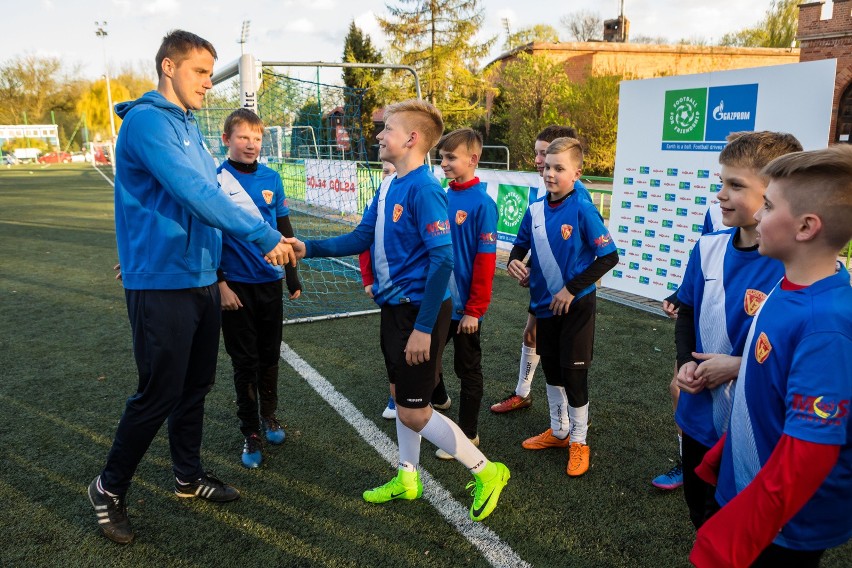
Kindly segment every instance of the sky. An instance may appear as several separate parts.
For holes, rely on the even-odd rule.
[[[239,41],[243,20],[251,21],[246,51],[264,61],[341,61],[343,41],[352,20],[382,49],[387,43],[374,16],[387,14],[386,2],[381,0],[246,0],[242,2],[211,0],[33,0],[17,3],[14,9],[3,9],[3,33],[0,39],[0,63],[18,55],[29,54],[59,57],[69,70],[78,66],[83,76],[94,79],[104,74],[105,59],[113,74],[125,66],[148,67],[153,78],[153,59],[163,36],[168,30],[179,28],[191,31],[212,42],[220,55],[216,66],[221,67],[236,60],[240,54]],[[771,0],[624,0],[625,15],[630,22],[630,34],[677,39],[701,37],[712,40],[760,21]],[[502,19],[507,18],[512,31],[536,24],[551,24],[567,41],[569,32],[559,24],[561,16],[583,10],[598,13],[605,19],[617,17],[619,9],[619,0],[480,0],[484,10],[483,38],[499,36],[491,55],[483,65],[500,54],[505,34]],[[102,39],[95,35],[96,21],[106,21],[107,38]],[[325,73],[322,81],[337,82],[338,70]],[[301,70],[293,74],[312,74],[312,70]],[[399,0],[387,0],[391,5],[400,5]]]

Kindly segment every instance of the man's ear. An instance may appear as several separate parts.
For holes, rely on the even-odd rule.
[[[821,234],[823,227],[822,219],[817,215],[813,213],[807,213],[800,215],[797,221],[796,234],[796,240],[800,242],[804,242],[813,240]]]
[[[175,70],[176,66],[175,62],[167,57],[162,60],[161,64],[161,68],[163,75],[172,78]]]

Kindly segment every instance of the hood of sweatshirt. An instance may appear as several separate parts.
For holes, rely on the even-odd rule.
[[[185,111],[177,105],[167,100],[161,93],[156,90],[152,90],[145,93],[136,100],[118,103],[114,106],[116,114],[123,119],[133,108],[143,105],[151,105],[160,108],[167,112],[175,119],[183,122],[188,129],[190,120],[194,120],[194,114],[190,111]]]

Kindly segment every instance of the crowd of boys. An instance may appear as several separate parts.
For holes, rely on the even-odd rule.
[[[232,360],[245,467],[260,467],[264,442],[280,445],[286,435],[275,416],[284,283],[293,301],[301,295],[296,259],[360,254],[365,290],[381,308],[380,341],[390,384],[390,400],[383,416],[395,419],[399,452],[397,473],[389,482],[363,492],[367,503],[417,499],[424,492],[418,469],[422,437],[436,445],[439,458],[456,460],[472,473],[470,519],[480,522],[493,512],[511,475],[506,465],[488,459],[479,448],[478,419],[483,393],[481,332],[495,270],[497,209],[476,174],[483,138],[470,128],[444,134],[442,115],[432,104],[411,100],[386,106],[378,153],[388,171],[360,223],[349,235],[304,242],[294,237],[280,176],[257,162],[264,124],[250,110],[237,110],[226,119],[223,136],[230,157],[215,169],[191,112],[201,107],[216,56],[212,44],[193,34],[179,30],[166,36],[157,55],[158,89],[115,109],[125,119],[117,144],[116,234],[139,377],[138,391],[129,399],[104,468],[87,489],[101,530],[112,540],[127,544],[135,538],[126,512],[126,493],[138,464],[160,426],[167,420],[177,496],[221,502],[239,499],[239,492],[200,467],[200,445],[204,398],[212,386],[220,325]],[[706,233],[697,241],[676,299],[677,388],[676,421],[681,431],[685,499],[698,535],[690,559],[697,566],[817,566],[824,551],[847,541],[852,533],[852,419],[852,292],[847,271],[836,262],[837,251],[852,238],[852,148],[839,146],[808,152],[788,133],[733,133],[720,156],[722,188],[718,196],[724,229]],[[568,448],[566,474],[577,477],[588,472],[588,373],[592,360],[596,307],[595,282],[619,261],[614,242],[582,183],[583,148],[570,128],[548,126],[535,141],[536,163],[546,191],[525,213],[508,262],[508,273],[529,290],[530,302],[518,383],[511,395],[490,407],[497,414],[531,406],[531,380],[539,359],[545,375],[551,427],[521,444],[527,449]],[[442,352],[448,340],[454,342],[454,368],[460,382],[459,425],[435,410],[451,404],[442,377]],[[450,187],[445,191],[425,163],[435,146]]]

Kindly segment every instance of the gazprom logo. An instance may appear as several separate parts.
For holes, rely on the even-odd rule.
[[[705,141],[724,141],[730,132],[739,131],[753,131],[757,106],[758,84],[738,85],[711,87],[708,92],[708,117],[705,136]]]

